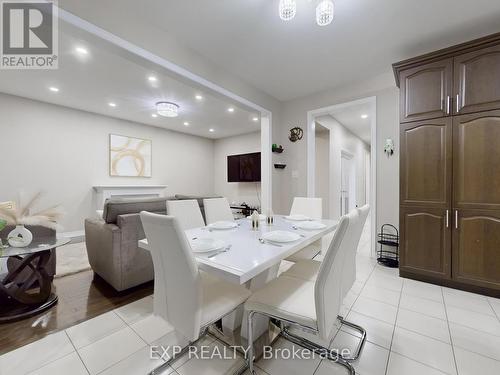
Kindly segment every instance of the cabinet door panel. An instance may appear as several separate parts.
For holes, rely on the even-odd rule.
[[[459,116],[454,118],[453,131],[453,167],[454,181],[453,185],[454,203],[454,208],[485,209],[500,209],[500,111],[492,111],[479,114]]]
[[[401,110],[400,115],[401,122],[408,122],[442,117],[450,115],[451,111],[451,103],[448,99],[452,91],[452,77],[453,61],[451,58],[445,60],[424,65],[401,72],[400,79],[401,86],[400,89],[400,106]]]
[[[451,199],[452,165],[452,122],[450,118],[423,121],[402,125],[400,130],[401,134],[400,143],[401,152],[400,157],[400,203],[406,205],[424,205],[428,207],[438,207],[445,208],[450,206]]]
[[[451,240],[450,217],[447,218],[447,210],[439,209],[428,209],[421,207],[406,207],[402,206],[400,209],[400,228],[401,234],[400,245],[400,255],[401,263],[400,268],[405,271],[437,278],[446,279],[450,278],[451,264]]]
[[[500,211],[459,210],[458,213],[458,228],[454,229],[453,240],[453,279],[457,281],[476,285],[489,288],[500,289]]]
[[[455,103],[453,110],[455,114],[459,114],[491,110],[500,108],[500,46],[492,47],[458,56],[454,59],[454,83],[455,97]]]

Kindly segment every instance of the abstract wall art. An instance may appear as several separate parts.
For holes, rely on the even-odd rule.
[[[119,135],[110,134],[109,142],[110,164],[110,176],[123,177],[151,177],[152,173],[152,144],[151,140],[137,138]]]

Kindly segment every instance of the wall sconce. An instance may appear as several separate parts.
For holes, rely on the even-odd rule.
[[[385,152],[387,156],[392,156],[394,153],[394,142],[391,138],[387,138],[385,141],[384,152]]]

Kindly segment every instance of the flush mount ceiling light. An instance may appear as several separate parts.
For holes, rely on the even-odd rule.
[[[157,80],[158,79],[154,76],[152,75],[148,77],[148,80],[151,82],[156,82]]]
[[[232,107],[231,107],[226,110],[231,113],[232,113],[236,110]]]
[[[156,105],[157,113],[162,116],[167,117],[177,117],[178,115],[179,106],[177,104],[170,102],[157,102]]]
[[[49,90],[53,92],[59,92],[59,88],[55,87],[49,87]]]
[[[158,116],[158,115],[154,113],[150,115],[154,118],[157,118]]]
[[[280,0],[279,5],[279,15],[282,20],[287,21],[288,21],[294,18],[296,14],[296,1],[294,0]]]
[[[366,114],[362,114],[361,117],[363,119],[367,119],[368,117],[368,115]]]
[[[197,95],[196,94],[195,99],[200,101],[201,99],[202,101],[203,97],[202,95]]]
[[[258,117],[254,117],[252,120],[255,122],[256,122],[260,119]]]
[[[109,106],[114,108],[115,106],[116,108],[116,103],[112,102],[108,103]]]
[[[215,131],[212,127],[211,129],[210,127],[209,132],[214,132]]]
[[[186,121],[187,122],[182,123],[185,125],[183,126],[189,126],[190,124],[190,123]]]
[[[334,5],[332,0],[321,0],[316,8],[316,21],[317,25],[322,26],[328,25],[332,22],[334,14]],[[289,21],[293,19],[296,15],[297,7],[296,0],[280,0],[279,5],[279,14],[280,18],[284,21]],[[311,3],[311,0],[307,1]]]

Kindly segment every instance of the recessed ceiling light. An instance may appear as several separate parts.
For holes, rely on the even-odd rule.
[[[361,117],[363,119],[367,119],[368,117],[368,115],[366,114],[362,114]]]
[[[78,53],[82,55],[86,55],[88,54],[88,50],[86,48],[82,47],[77,47],[76,46],[75,51]]]
[[[209,132],[214,132],[215,131],[212,127],[211,129],[210,127]]]
[[[59,92],[59,88],[55,87],[49,87],[49,90],[53,92]]]
[[[156,82],[157,80],[158,79],[154,76],[149,76],[148,79],[150,82]]]
[[[228,108],[227,111],[231,113],[235,111],[236,110],[232,107]]]
[[[256,122],[260,119],[258,117],[254,117],[252,120],[255,122]]]
[[[198,100],[202,100],[203,98],[203,96],[198,94],[198,95],[195,96],[195,99]]]
[[[111,107],[116,107],[117,106],[116,103],[110,102],[107,104]]]
[[[176,104],[171,102],[157,102],[156,105],[157,113],[162,116],[167,117],[178,117],[179,105]]]
[[[151,115],[153,118],[157,118],[158,116],[158,115],[154,113]]]
[[[183,126],[189,126],[190,124],[190,123],[186,121],[187,122],[182,123],[185,125]]]

